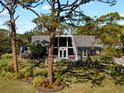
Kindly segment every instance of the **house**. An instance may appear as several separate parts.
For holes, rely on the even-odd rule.
[[[68,59],[73,61],[84,60],[87,56],[94,55],[98,54],[101,48],[95,45],[97,44],[95,44],[96,42],[95,36],[81,36],[65,35],[56,35],[55,39],[54,50],[54,58],[55,60]],[[50,36],[32,36],[32,43],[37,43],[37,42],[42,44],[43,46],[48,47],[50,38]]]

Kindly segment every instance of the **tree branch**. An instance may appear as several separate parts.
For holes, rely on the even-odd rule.
[[[51,7],[52,5],[49,0],[46,0]]]
[[[23,7],[26,9],[31,11],[36,15],[39,17],[40,17],[40,15],[30,7]]]
[[[45,0],[44,0],[40,2],[40,0],[37,1],[33,2],[35,1],[23,3],[22,4],[20,3],[21,6],[25,7],[29,7],[36,8],[38,6],[43,4]],[[35,4],[37,5],[32,5]],[[39,2],[39,3],[38,4],[38,2]]]
[[[4,7],[9,11],[9,14],[11,12],[9,8],[8,8],[6,4],[5,4],[0,0],[0,4]]]
[[[1,13],[5,10],[5,6],[0,12]]]
[[[18,19],[19,15],[15,18],[14,22],[15,21]]]
[[[108,1],[110,0],[96,0],[104,3],[110,3],[110,5],[115,5],[116,4],[116,0]]]

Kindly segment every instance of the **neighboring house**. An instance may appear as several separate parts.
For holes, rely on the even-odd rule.
[[[22,45],[24,46],[20,46],[19,58],[30,58],[31,56],[31,55],[30,51],[29,46]]]
[[[54,59],[56,60],[67,59],[75,61],[82,60],[84,60],[87,56],[99,54],[99,52],[101,48],[96,46],[94,45],[96,45],[95,42],[96,41],[95,36],[81,36],[65,35],[56,35],[54,47]],[[50,38],[49,36],[32,36],[32,43],[40,43],[44,46],[48,47]]]

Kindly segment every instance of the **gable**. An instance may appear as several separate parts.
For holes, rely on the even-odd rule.
[[[95,42],[95,36],[74,36],[74,39],[76,47],[91,47]]]

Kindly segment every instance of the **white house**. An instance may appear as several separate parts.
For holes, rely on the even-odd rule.
[[[99,52],[101,48],[94,45],[96,45],[95,42],[96,41],[95,36],[81,36],[65,35],[56,35],[54,47],[54,59],[56,60],[67,59],[75,61],[82,60],[86,58],[87,56],[92,55],[97,55],[95,54],[99,53]],[[40,43],[45,46],[48,47],[49,42],[50,38],[50,36],[32,36],[32,43],[36,43],[36,42]]]

